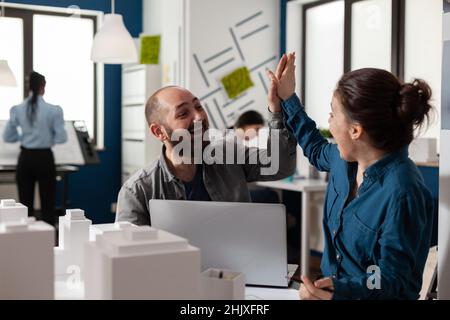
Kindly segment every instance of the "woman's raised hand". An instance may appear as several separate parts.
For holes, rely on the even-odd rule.
[[[275,92],[278,98],[278,99],[285,100],[294,94],[295,90],[295,53],[291,53],[287,55],[284,54],[282,58],[281,58],[277,67],[276,74],[269,70],[268,69],[267,74],[271,81],[271,84],[269,92],[269,101],[274,100]]]
[[[287,99],[295,93],[295,53],[288,54],[286,63],[280,77],[278,77],[278,96],[283,100]]]
[[[270,70],[267,70],[267,74],[270,80],[270,86],[268,92],[268,98],[269,108],[271,112],[280,112],[281,110],[281,100],[279,96],[278,95],[278,89],[277,87],[279,76],[280,78],[287,62],[287,57],[284,53],[282,57],[283,58],[281,58],[277,67],[276,74],[275,76]]]

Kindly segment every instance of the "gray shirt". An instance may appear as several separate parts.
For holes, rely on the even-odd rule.
[[[267,149],[249,148],[245,147],[245,162],[241,164],[217,164],[203,164],[203,177],[205,187],[212,201],[241,202],[251,202],[247,182],[280,180],[293,174],[296,166],[296,140],[285,127],[281,113],[271,113],[268,123],[270,130]],[[164,146],[159,159],[154,161],[149,167],[139,170],[126,181],[119,192],[116,216],[116,221],[127,221],[139,225],[150,225],[149,201],[153,199],[186,200],[186,195],[184,183],[173,175],[169,169],[165,155]],[[276,173],[268,175],[263,173],[262,168],[268,168],[272,164],[262,164],[260,159],[270,153],[272,136],[279,138],[279,168]],[[248,159],[254,159],[255,153],[259,154],[258,161],[252,164]],[[279,135],[273,135],[274,131]]]

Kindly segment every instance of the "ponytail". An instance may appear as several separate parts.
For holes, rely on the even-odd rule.
[[[32,94],[31,98],[29,101],[27,111],[28,119],[32,126],[34,123],[36,118],[37,102],[37,98],[40,90],[45,86],[46,82],[45,77],[42,75],[36,72],[32,71],[30,74],[29,79],[29,88]]]

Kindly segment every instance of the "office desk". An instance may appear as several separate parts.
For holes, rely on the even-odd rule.
[[[319,179],[296,179],[291,182],[284,180],[264,182],[256,182],[255,185],[274,189],[300,192],[302,193],[301,226],[300,245],[301,243],[300,258],[301,274],[310,276],[310,272],[309,268],[310,262],[310,234],[309,230],[310,220],[310,209],[313,202],[312,193],[319,193],[324,195],[328,184],[326,181]],[[320,197],[320,200],[322,204],[325,197]]]
[[[250,287],[246,287],[245,292],[245,300],[299,300],[298,290],[290,288],[280,288]],[[55,280],[55,300],[84,300],[84,284],[82,281],[78,282],[76,277],[73,277],[73,279],[63,280],[60,278]],[[298,266],[294,264],[288,264],[288,278],[291,278],[294,274]]]
[[[245,292],[245,299],[248,300],[299,300],[299,295],[298,290],[290,288],[282,289],[275,288],[253,287],[246,287]],[[84,284],[80,283],[78,287],[72,284],[72,287],[69,288],[66,281],[56,281],[55,284],[55,300],[84,300]]]

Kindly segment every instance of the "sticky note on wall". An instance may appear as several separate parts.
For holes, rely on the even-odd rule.
[[[229,98],[234,99],[235,98],[248,89],[254,86],[254,84],[251,79],[249,70],[245,66],[237,69],[231,73],[223,77],[221,81]]]
[[[153,36],[141,36],[141,40],[140,63],[142,64],[159,64],[159,60],[160,46],[161,37],[160,35],[157,35]]]

